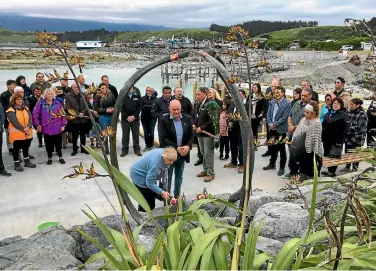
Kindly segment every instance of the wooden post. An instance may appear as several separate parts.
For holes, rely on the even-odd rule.
[[[199,60],[200,59],[199,63],[199,67],[198,72],[199,81],[201,81],[202,66],[202,59],[200,56]]]
[[[196,94],[197,88],[198,86],[196,78],[193,83],[193,94],[192,92],[193,98],[192,96],[193,103],[196,99]]]
[[[168,84],[169,82],[169,72],[168,65],[169,67],[168,62],[165,67],[166,81]]]
[[[203,77],[204,79],[204,83],[206,80],[206,62],[204,62],[204,73]]]
[[[222,85],[221,90],[221,96],[222,100],[224,100],[226,92],[226,87],[223,83]]]
[[[181,88],[182,88],[182,84],[183,86],[182,82],[182,78],[181,78],[179,79],[178,80],[178,87]]]

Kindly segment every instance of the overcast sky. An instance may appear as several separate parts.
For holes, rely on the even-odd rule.
[[[256,0],[137,0],[58,0],[0,0],[0,12],[19,12],[29,16],[36,16],[60,18],[66,18],[112,22],[148,24],[175,27],[209,27],[211,23],[229,25],[251,20],[316,20],[321,25],[343,25],[344,18],[348,17],[369,19],[376,14],[376,0]]]

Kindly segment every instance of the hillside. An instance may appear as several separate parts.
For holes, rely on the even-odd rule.
[[[159,38],[167,39],[172,37],[173,35],[177,38],[184,37],[188,36],[190,38],[199,39],[198,40],[215,38],[222,37],[222,34],[217,32],[203,29],[179,29],[175,30],[155,31],[130,32],[121,33],[116,37],[117,41],[143,41],[153,36]]]
[[[29,43],[35,41],[36,37],[34,33],[24,32],[18,32],[14,31],[1,27],[0,28],[0,43],[6,43],[11,42],[15,43],[19,42],[24,43]]]
[[[26,31],[45,30],[51,32],[80,31],[105,28],[108,31],[138,31],[161,30],[172,29],[164,26],[128,23],[117,23],[83,20],[79,20],[72,18],[67,19],[57,18],[35,17],[27,16],[17,13],[6,13],[0,12],[0,26],[16,31]]]
[[[320,26],[318,27],[307,27],[276,31],[265,34],[259,35],[261,37],[265,37],[273,39],[294,40],[314,41],[337,40],[342,40],[348,38],[355,37],[359,37],[359,34],[352,31],[349,27],[343,26]]]

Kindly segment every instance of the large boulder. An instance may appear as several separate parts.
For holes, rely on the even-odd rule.
[[[359,175],[360,172],[351,172],[349,173],[337,176],[336,178],[339,182],[344,183],[346,183],[352,180],[355,176]]]
[[[213,202],[213,203],[206,204],[201,206],[200,209],[202,209],[206,211],[210,216],[214,216],[225,207],[224,205],[217,202]],[[231,194],[229,193],[225,193],[221,194],[216,194],[212,196],[217,199],[225,200],[227,201]],[[186,202],[186,209],[190,207],[195,201],[191,200]],[[228,208],[227,206],[226,210]]]
[[[248,207],[248,211],[251,216],[254,216],[257,210],[262,206],[268,203],[273,202],[281,202],[285,200],[287,194],[278,192],[276,193],[272,193],[266,192],[262,190],[257,189],[252,191],[252,195],[250,195]]]
[[[76,247],[75,241],[62,226],[58,226],[46,229],[33,235],[29,239],[15,238],[12,240],[15,242],[10,242],[9,237],[6,242],[1,243],[6,245],[0,247],[0,269],[13,270],[29,269],[38,270],[56,270],[77,269],[78,266],[82,264],[74,255]]]
[[[309,215],[308,210],[305,210],[303,206],[299,204],[295,204],[287,202],[272,202],[264,205],[259,208],[254,217],[253,222],[256,226],[264,220],[264,224],[259,235],[280,241],[285,242],[292,238],[297,237],[302,237],[306,233],[308,226],[309,219]],[[319,215],[318,211],[316,213],[316,219]]]
[[[85,262],[92,254],[99,252],[99,249],[96,245],[85,238],[77,232],[77,228],[79,228],[86,233],[95,239],[105,247],[109,246],[110,244],[105,237],[100,229],[96,226],[94,222],[90,221],[82,226],[76,226],[72,227],[69,231],[70,235],[76,240],[77,248],[76,246],[75,253],[76,257]],[[122,231],[121,226],[125,227],[125,223],[120,215],[110,215],[112,216],[107,216],[100,219],[104,225],[120,232]],[[141,234],[152,235],[156,235],[153,227],[146,226],[141,229]],[[137,227],[137,223],[133,220],[129,218],[129,222],[132,229]]]
[[[139,235],[136,243],[140,245],[144,246],[145,249],[148,254],[151,252],[154,246],[156,239],[154,236],[143,235]]]
[[[281,242],[277,240],[276,240],[261,236],[260,235],[257,239],[256,246],[257,249],[267,253],[275,257],[283,246],[285,244]]]
[[[320,209],[324,207],[328,204],[333,207],[343,202],[347,199],[347,194],[339,192],[337,192],[332,189],[326,189],[320,191],[316,193],[316,209]],[[306,197],[307,204],[309,207],[312,199],[312,192],[309,192],[304,195],[305,199]]]

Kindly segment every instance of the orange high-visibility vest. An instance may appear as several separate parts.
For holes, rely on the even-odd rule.
[[[32,128],[30,128],[30,132],[28,136],[24,131],[21,131],[15,128],[13,124],[9,121],[9,128],[8,126],[9,132],[9,141],[12,143],[17,140],[24,140],[28,139],[33,138],[33,135]],[[30,120],[28,112],[26,109],[19,110],[15,110],[12,106],[6,111],[9,112],[15,112],[18,121],[24,128],[28,127],[29,121]]]

